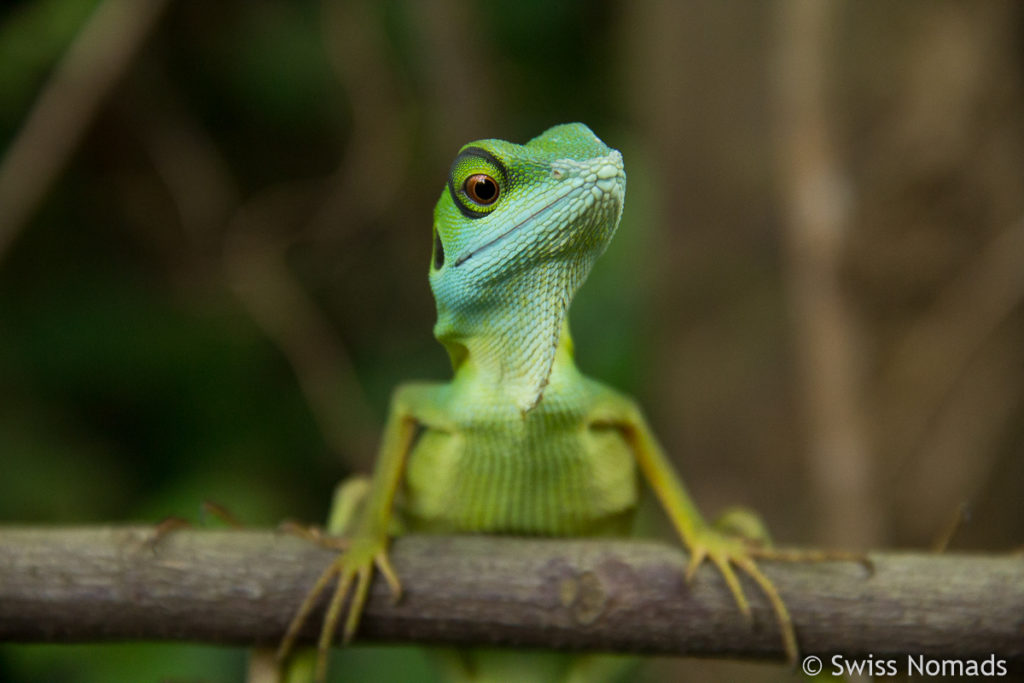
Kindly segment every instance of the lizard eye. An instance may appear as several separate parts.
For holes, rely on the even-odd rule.
[[[484,206],[491,205],[498,199],[500,192],[498,183],[490,176],[478,173],[468,177],[463,185],[463,189],[467,197],[475,203]]]
[[[501,202],[501,196],[509,186],[509,172],[503,163],[489,151],[475,146],[469,146],[462,149],[453,162],[449,172],[447,188],[454,207],[465,217],[471,219],[483,218],[498,208]]]

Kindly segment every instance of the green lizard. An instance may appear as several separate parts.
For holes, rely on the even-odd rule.
[[[344,615],[343,638],[347,643],[355,634],[375,569],[383,575],[397,599],[400,583],[388,560],[389,537],[396,521],[407,532],[530,534],[552,536],[626,535],[638,497],[638,469],[661,503],[689,553],[688,579],[705,559],[717,565],[743,614],[751,613],[735,570],[751,576],[772,602],[791,660],[797,655],[794,631],[784,602],[752,558],[770,554],[747,541],[706,524],[632,399],[580,373],[573,360],[573,344],[566,320],[569,303],[617,229],[624,202],[626,179],[621,153],[606,146],[585,124],[557,125],[523,146],[495,139],[472,142],[459,151],[435,210],[429,279],[437,304],[435,335],[449,353],[455,377],[448,383],[409,383],[396,389],[373,477],[347,535],[347,547],[325,571],[297,612],[279,651],[283,660],[321,593],[335,584],[319,641],[318,680],[325,676],[326,652]]]

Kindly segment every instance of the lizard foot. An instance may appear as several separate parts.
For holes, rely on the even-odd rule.
[[[748,620],[752,617],[749,603],[737,576],[737,569],[755,581],[772,606],[782,637],[787,658],[792,664],[798,660],[798,649],[794,626],[788,610],[773,582],[763,573],[755,560],[798,562],[856,561],[864,565],[870,572],[874,569],[866,556],[848,552],[810,549],[779,549],[772,546],[767,530],[755,514],[743,508],[737,508],[729,511],[717,520],[713,527],[706,527],[696,532],[694,542],[690,545],[691,557],[685,574],[688,581],[692,579],[700,565],[706,560],[714,564],[723,577],[741,612]]]
[[[794,628],[789,612],[776,587],[763,573],[755,561],[755,557],[761,557],[761,549],[743,537],[728,534],[710,527],[697,531],[690,547],[690,560],[685,573],[687,581],[691,581],[703,561],[709,561],[719,570],[741,613],[750,621],[752,615],[750,606],[737,575],[737,570],[747,575],[756,582],[772,606],[782,637],[787,658],[791,663],[798,660],[798,650]]]
[[[322,573],[304,599],[290,623],[278,650],[277,659],[283,663],[287,658],[301,629],[323,593],[334,583],[334,590],[326,612],[318,641],[315,679],[318,683],[325,680],[328,653],[337,631],[346,599],[351,595],[342,631],[343,642],[348,643],[354,635],[367,599],[375,567],[384,576],[390,587],[394,600],[398,600],[401,593],[401,586],[388,558],[385,539],[365,538],[348,539],[347,550],[335,558]]]

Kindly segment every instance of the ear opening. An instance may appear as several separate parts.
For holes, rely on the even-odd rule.
[[[433,229],[433,239],[432,262],[434,270],[438,270],[444,265],[445,257],[444,247],[437,229],[436,224]]]

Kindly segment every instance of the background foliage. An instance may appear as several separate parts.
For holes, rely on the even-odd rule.
[[[504,0],[488,3],[343,0],[172,2],[146,26],[133,0],[33,0],[0,9],[0,486],[0,521],[86,523],[196,515],[201,500],[215,500],[252,525],[324,518],[332,485],[352,471],[368,471],[391,388],[406,379],[446,377],[444,350],[432,340],[433,306],[426,283],[431,211],[458,146],[483,136],[525,141],[556,122],[583,120],[628,160],[629,192],[622,228],[572,310],[578,354],[584,370],[636,395],[707,513],[737,502],[758,509],[779,541],[847,547],[927,547],[946,530],[962,502],[971,510],[952,547],[1000,550],[1022,542],[1020,500],[1024,469],[1024,123],[1022,7],[1014,2],[655,2]],[[0,647],[0,680],[239,680],[245,653],[194,645]],[[415,652],[381,659],[368,647],[340,655],[335,668],[358,680],[405,680],[425,674]],[[662,661],[647,675],[712,680],[734,676],[788,677],[779,667]],[[102,88],[104,47],[127,55]],[[66,95],[47,109],[46,92]],[[141,47],[126,46],[135,25]]]

